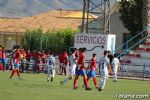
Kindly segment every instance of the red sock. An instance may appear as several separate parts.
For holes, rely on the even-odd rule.
[[[88,82],[90,78],[88,76],[87,81]]]
[[[77,86],[77,80],[79,79],[75,78],[74,81],[74,90]]]
[[[86,79],[84,76],[84,82],[86,90],[88,87],[87,77]]]
[[[13,77],[16,71],[16,69],[14,69],[11,74],[11,77]]]
[[[20,77],[20,73],[19,69],[17,69],[17,73],[18,77]]]
[[[96,78],[93,78],[93,81],[96,88],[97,86],[97,82]]]

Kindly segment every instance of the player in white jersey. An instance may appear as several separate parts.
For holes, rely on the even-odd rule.
[[[101,80],[99,81],[99,85],[98,90],[100,91],[104,89],[106,82],[106,81],[108,78],[108,67],[110,70],[109,61],[108,56],[107,58],[108,52],[106,51],[104,51],[104,57],[101,58],[99,62],[99,64],[101,75]]]
[[[47,72],[48,78],[47,76],[47,81],[49,81],[50,76],[51,78],[51,82],[52,82],[55,75],[55,57],[54,57],[52,52],[50,52],[49,56],[48,54],[47,63],[48,71]]]
[[[70,55],[69,58],[69,77],[65,79],[62,81],[60,81],[61,86],[62,85],[73,78],[71,77],[76,74],[75,73],[75,72],[77,60],[75,56],[77,49],[74,49]]]
[[[119,59],[118,59],[116,54],[114,54],[114,57],[112,61],[113,73],[113,79],[114,77],[113,82],[116,82],[117,80],[117,72],[119,67],[120,69],[120,64]]]

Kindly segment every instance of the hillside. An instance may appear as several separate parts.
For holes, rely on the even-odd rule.
[[[46,12],[50,10],[56,9],[60,9],[61,7],[61,9],[72,10],[77,10],[82,9],[82,2],[84,1],[80,0],[0,0],[0,17],[14,18],[18,17],[22,17],[29,16],[37,14],[44,12]]]
[[[63,29],[67,28],[78,29],[79,25],[81,25],[81,23],[82,13],[79,11],[63,11],[55,10],[51,10],[51,11],[34,16],[21,18],[19,19],[12,19],[0,18],[0,31],[3,32],[23,32],[28,29],[33,29],[41,27],[42,28],[46,31],[50,29],[52,30],[54,29],[58,30],[56,29]],[[79,18],[75,18],[79,13],[81,17]],[[66,16],[71,16],[69,15],[73,15],[72,17],[74,18],[69,18]]]

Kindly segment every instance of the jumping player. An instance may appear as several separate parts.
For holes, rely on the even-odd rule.
[[[95,71],[96,67],[96,54],[94,53],[89,65],[88,65],[90,69],[90,70],[87,75],[88,77],[87,76],[87,81],[91,78],[93,78],[93,81],[96,88],[97,88],[97,83]]]
[[[47,65],[48,69],[47,74],[48,78],[47,76],[47,80],[49,83],[49,79],[51,76],[51,82],[52,82],[55,75],[55,57],[54,57],[52,52],[50,52],[47,59]]]
[[[99,66],[101,70],[101,81],[100,79],[98,90],[100,91],[104,89],[106,82],[106,81],[108,78],[108,67],[110,70],[110,67],[109,60],[107,56],[108,56],[108,52],[106,51],[104,51],[104,57],[101,58],[99,62]]]
[[[75,75],[76,73],[74,81],[74,85],[73,89],[76,90],[77,88],[77,81],[80,75],[83,76],[84,84],[85,84],[85,88],[86,90],[90,90],[92,89],[88,87],[88,85],[86,73],[85,68],[84,70],[85,64],[85,58],[86,48],[82,48],[82,51],[79,58],[76,69],[76,71]]]
[[[17,74],[20,80],[22,80],[22,78],[20,76],[19,64],[21,57],[20,59],[20,54],[19,47],[17,46],[13,56],[13,62],[14,68],[11,74],[10,79],[12,79],[12,78],[17,71]]]
[[[68,81],[71,80],[73,75],[75,75],[75,72],[77,60],[75,55],[77,50],[78,49],[74,49],[72,53],[69,57],[69,61],[70,65],[69,70],[69,77],[65,79],[62,81],[60,81],[61,86],[62,85]]]
[[[113,79],[114,77],[113,82],[116,82],[117,80],[117,72],[119,67],[120,69],[120,64],[119,59],[118,59],[116,54],[114,54],[114,57],[112,61],[113,73]]]

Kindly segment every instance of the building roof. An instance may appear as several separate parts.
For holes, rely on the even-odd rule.
[[[78,29],[79,25],[81,25],[81,19],[77,14],[81,13],[81,11],[67,11],[53,10],[51,11],[37,15],[23,18],[17,19],[0,18],[0,31],[3,32],[23,32],[27,30],[28,29],[33,29],[41,27],[42,28],[46,31],[50,29],[50,30],[61,29],[67,28]],[[66,16],[70,16],[68,17],[64,17]],[[77,18],[75,17],[78,16]],[[68,18],[71,17],[73,18]]]
[[[83,12],[75,12],[75,13],[64,16],[62,17],[65,18],[69,18],[82,19],[83,15]],[[94,19],[98,18],[98,16],[91,14],[89,14],[89,19]],[[85,13],[85,18],[87,18],[87,13]]]

